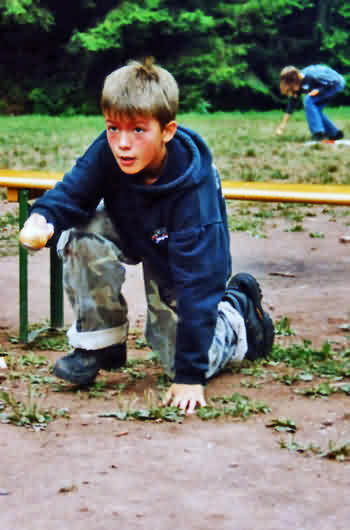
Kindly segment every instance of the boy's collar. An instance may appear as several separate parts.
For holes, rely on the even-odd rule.
[[[142,177],[143,183],[147,185],[151,185],[158,181],[159,179],[162,175],[166,166],[168,158],[168,151],[166,148],[166,152],[161,164],[161,165],[157,170],[156,172],[148,171],[147,170],[143,171],[138,175]]]

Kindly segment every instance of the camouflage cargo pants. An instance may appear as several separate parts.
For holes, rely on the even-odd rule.
[[[118,247],[118,236],[101,203],[92,221],[87,225],[62,232],[56,249],[63,260],[63,276],[65,289],[75,314],[75,320],[68,332],[69,343],[75,348],[79,347],[84,349],[95,350],[126,341],[128,333],[128,312],[127,303],[122,293],[122,286],[125,280],[125,268],[123,263],[131,264]],[[175,299],[173,293],[163,287],[147,262],[143,262],[144,279],[147,307],[145,337],[153,350],[159,352],[162,363],[166,371],[170,376],[174,375],[173,369],[175,350],[176,324],[177,320]],[[243,318],[228,302],[220,302],[218,309],[218,319],[212,344],[208,353],[209,367],[206,376],[210,378],[217,373],[231,360],[242,360],[247,349],[246,334]]]

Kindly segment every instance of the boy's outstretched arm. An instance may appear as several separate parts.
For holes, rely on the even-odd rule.
[[[277,127],[276,132],[277,135],[282,135],[287,124],[290,116],[290,114],[286,113],[283,116],[282,120],[279,126]]]
[[[22,246],[30,250],[39,250],[44,247],[49,239],[53,236],[54,232],[54,228],[52,224],[47,222],[44,216],[36,213],[32,213],[26,221],[22,229],[19,234],[19,240]]]
[[[186,415],[194,414],[197,404],[200,406],[206,406],[206,402],[204,394],[204,386],[200,384],[181,384],[173,383],[168,390],[166,395],[164,399],[164,404],[167,405],[176,406],[183,410]]]

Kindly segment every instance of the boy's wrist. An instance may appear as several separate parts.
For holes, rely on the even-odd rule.
[[[179,374],[177,373],[174,378],[174,383],[176,384],[197,385],[195,384],[206,385],[207,381],[204,374],[200,375],[200,374],[191,375],[185,374]]]

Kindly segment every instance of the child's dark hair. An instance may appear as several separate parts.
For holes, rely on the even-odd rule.
[[[102,112],[106,112],[114,114],[124,114],[132,116],[137,114],[151,116],[157,119],[163,128],[170,121],[175,120],[179,99],[179,91],[177,83],[173,76],[166,70],[155,64],[152,57],[147,57],[143,62],[131,61],[125,66],[114,71],[106,77],[103,88],[101,98],[101,104]]]

